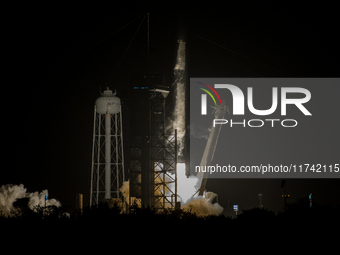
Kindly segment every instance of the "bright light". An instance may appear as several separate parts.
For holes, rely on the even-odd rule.
[[[186,177],[185,172],[185,163],[177,163],[177,193],[182,200],[182,205],[186,203],[196,192],[197,191],[195,187],[196,184],[198,180],[196,176],[189,176],[189,178]]]

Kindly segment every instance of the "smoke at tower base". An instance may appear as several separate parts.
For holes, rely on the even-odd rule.
[[[190,175],[188,179],[185,174],[185,163],[177,163],[177,194],[181,197],[182,201],[182,209],[194,213],[198,216],[219,215],[223,212],[224,208],[217,203],[212,203],[217,194],[211,192],[207,192],[202,196],[194,196],[197,190],[196,186],[199,180],[196,176],[191,176]]]
[[[33,211],[35,206],[45,206],[45,201],[47,193],[48,195],[48,190],[44,190],[39,193],[39,192],[28,193],[26,189],[23,184],[17,185],[8,184],[0,187],[0,212],[7,216],[12,216],[16,214],[19,208],[13,207],[13,203],[22,198],[29,198],[28,207]],[[46,202],[46,206],[55,206],[60,207],[61,203],[54,199],[48,199]]]

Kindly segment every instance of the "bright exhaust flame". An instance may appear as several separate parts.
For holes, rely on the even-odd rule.
[[[190,175],[188,179],[185,174],[185,163],[177,163],[177,191],[178,195],[181,199],[182,205],[182,209],[194,213],[199,216],[215,215],[219,215],[223,212],[223,208],[217,203],[212,203],[217,194],[211,192],[207,192],[202,196],[198,196],[196,187],[198,183],[199,179],[195,176],[191,176]]]
[[[189,178],[186,177],[185,172],[185,163],[177,163],[177,193],[181,200],[182,204],[183,204],[187,203],[189,199],[193,197],[197,190],[195,188],[196,183],[197,185],[198,179],[196,176],[189,176]]]

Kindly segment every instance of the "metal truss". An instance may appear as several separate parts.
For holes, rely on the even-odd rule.
[[[151,150],[151,160],[153,163],[152,167],[154,171],[154,190],[153,194],[154,198],[154,209],[158,210],[162,210],[168,208],[175,208],[177,200],[177,173],[176,169],[177,163],[177,134],[172,135],[156,135],[152,137]]]

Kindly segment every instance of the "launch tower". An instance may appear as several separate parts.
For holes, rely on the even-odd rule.
[[[145,74],[133,76],[131,89],[129,95],[130,99],[129,106],[130,117],[129,140],[130,149],[128,153],[129,162],[128,166],[129,170],[130,197],[140,199],[142,206],[147,207],[148,206],[156,210],[162,210],[168,208],[175,208],[177,200],[177,179],[176,175],[177,159],[177,133],[166,134],[165,125],[165,100],[169,92],[169,87],[164,86],[164,77],[160,75]],[[132,201],[129,201],[130,206]]]

